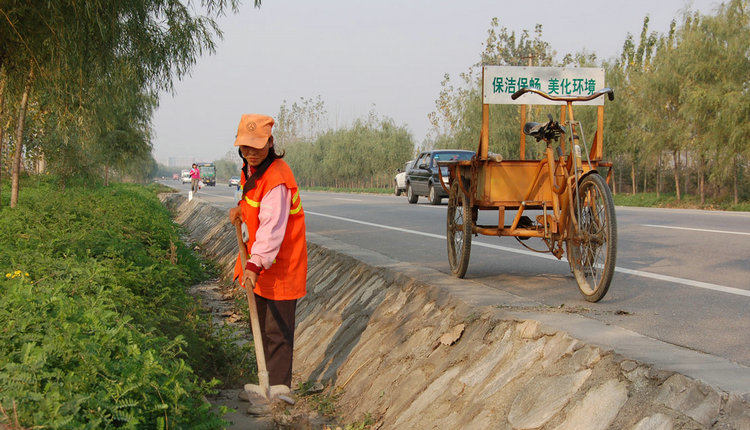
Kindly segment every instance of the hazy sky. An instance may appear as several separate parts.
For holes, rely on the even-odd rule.
[[[174,95],[163,93],[154,120],[154,156],[163,164],[172,156],[195,157],[200,160],[214,160],[231,149],[241,113],[264,113],[275,116],[282,101],[321,95],[328,106],[330,126],[344,125],[374,109],[380,114],[394,118],[397,123],[407,125],[418,144],[430,129],[426,114],[432,111],[445,72],[455,76],[477,62],[491,17],[498,17],[501,25],[513,30],[532,29],[537,22],[544,26],[544,39],[551,43],[558,56],[584,48],[605,59],[618,55],[628,32],[638,36],[644,15],[650,15],[650,30],[664,32],[686,6],[711,14],[719,3],[714,0],[631,0],[626,2],[606,0],[549,1],[427,0],[286,0],[264,0],[261,9],[253,9],[247,0],[238,14],[218,19],[225,38],[218,42],[216,55],[202,57],[189,76],[176,84]]]

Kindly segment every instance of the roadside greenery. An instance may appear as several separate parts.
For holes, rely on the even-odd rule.
[[[636,194],[627,194],[621,193],[614,196],[615,205],[622,206],[652,207],[671,208],[697,208],[713,210],[744,211],[750,211],[750,201],[742,201],[735,205],[731,200],[719,198],[707,198],[701,204],[699,196],[691,195],[683,196],[679,201],[674,193],[661,193],[658,195],[654,192],[641,192]]]
[[[38,183],[26,181],[24,198],[17,209],[0,208],[0,404],[5,411],[16,411],[20,425],[60,428],[222,428],[223,422],[201,398],[220,382],[212,377],[235,378],[243,353],[225,337],[214,337],[209,316],[204,315],[186,288],[206,278],[211,272],[180,240],[177,228],[152,191],[138,185],[88,186],[69,186],[63,191],[56,180],[46,179]],[[10,418],[0,415],[0,427]]]
[[[374,111],[365,118],[356,119],[351,125],[335,129],[324,130],[321,122],[325,115],[325,105],[318,99],[303,99],[299,104],[295,102],[291,107],[283,104],[278,115],[278,133],[276,139],[277,145],[286,152],[285,160],[291,167],[300,186],[308,187],[363,188],[390,188],[397,169],[413,156],[414,144],[412,136],[404,125],[397,125],[393,119],[378,116]]]
[[[159,91],[172,90],[174,81],[184,76],[202,54],[214,52],[216,38],[222,36],[214,18],[229,11],[236,11],[240,0],[205,0],[200,3],[203,14],[196,13],[196,8],[188,2],[165,0],[105,2],[61,0],[43,1],[7,0],[0,4],[0,141],[0,174],[10,173],[12,177],[10,205],[14,208],[18,201],[20,175],[24,170],[38,173],[48,171],[64,179],[76,176],[103,177],[106,184],[114,171],[119,178],[138,180],[150,177],[157,167],[151,155],[151,117],[157,105]]]

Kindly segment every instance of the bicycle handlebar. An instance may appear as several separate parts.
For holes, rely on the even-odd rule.
[[[525,93],[531,92],[539,95],[549,100],[555,101],[574,102],[580,102],[589,101],[601,96],[607,94],[610,101],[614,100],[614,91],[610,88],[605,88],[587,96],[571,97],[552,96],[539,90],[531,88],[522,88],[511,95],[511,99],[515,100]]]

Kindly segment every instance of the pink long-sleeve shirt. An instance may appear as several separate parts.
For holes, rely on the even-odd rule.
[[[272,189],[263,196],[260,202],[259,217],[259,224],[251,250],[249,262],[265,269],[270,269],[278,253],[285,234],[292,201],[292,196],[290,191],[283,183]]]

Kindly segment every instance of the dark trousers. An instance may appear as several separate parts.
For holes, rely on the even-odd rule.
[[[292,370],[292,359],[294,344],[295,314],[297,300],[269,300],[255,294],[255,298],[257,307],[267,367],[269,374],[269,385],[285,385],[291,388]]]

